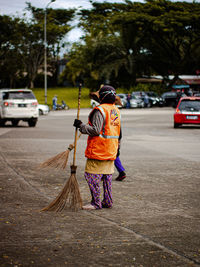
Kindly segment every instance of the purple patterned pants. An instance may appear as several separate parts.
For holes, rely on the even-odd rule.
[[[93,174],[85,172],[85,178],[87,182],[90,189],[91,194],[92,198],[91,203],[96,209],[107,208],[111,208],[112,206],[112,174],[107,175],[99,174]],[[102,202],[100,199],[100,183],[102,179],[103,180],[104,198]]]

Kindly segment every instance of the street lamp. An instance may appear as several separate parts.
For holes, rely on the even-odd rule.
[[[47,9],[51,3],[55,2],[57,0],[51,0],[47,5],[45,8],[44,19],[44,81],[45,97],[45,104],[47,104],[47,40],[46,25]]]

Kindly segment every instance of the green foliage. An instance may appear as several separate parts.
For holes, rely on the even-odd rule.
[[[20,20],[15,18],[11,18],[8,16],[0,16],[0,62],[1,62],[0,66],[0,70],[1,76],[0,75],[1,85],[2,87],[15,85],[17,78],[17,72],[19,77],[21,76],[23,69],[22,65],[18,63],[20,62],[20,56],[17,52],[17,44],[20,42],[21,36],[16,25],[20,25]],[[4,81],[6,81],[9,76],[9,84]]]
[[[50,46],[51,53],[55,52],[53,48],[54,48],[55,44],[60,50],[60,43],[64,37],[72,28],[70,24],[73,19],[75,15],[75,9],[57,9],[47,8],[46,13],[46,29],[48,38],[47,39],[48,46]],[[39,27],[42,34],[42,38],[43,40],[44,32],[44,16],[45,10],[43,9],[32,6],[30,2],[27,3],[27,7],[26,9],[32,13],[32,24],[34,23],[35,24]],[[56,53],[59,52],[57,50]]]
[[[63,83],[67,80],[76,86],[77,81],[83,81],[85,86],[92,90],[97,90],[102,83],[110,83],[116,88],[123,88],[128,91],[136,86],[136,79],[153,75],[161,75],[166,81],[169,75],[174,75],[176,80],[179,74],[193,74],[200,69],[200,3],[174,2],[166,0],[148,0],[143,3],[126,0],[121,3],[110,3],[106,1],[102,3],[91,1],[92,9],[82,9],[76,14],[74,9],[46,9],[47,19],[47,39],[48,47],[47,51],[48,71],[54,75],[51,79],[56,85],[59,54],[61,50],[65,45],[63,37],[72,29],[71,21],[75,19],[75,15],[79,14],[79,26],[84,32],[82,42],[74,44],[66,55],[68,63],[58,82]],[[38,71],[43,72],[44,54],[44,9],[33,7],[31,3],[27,3],[27,9],[32,15],[31,19],[21,18],[11,18],[7,16],[0,16],[0,57],[1,85],[14,87],[21,81],[24,86],[33,87]],[[158,89],[154,90],[162,90],[162,86]],[[147,84],[142,86],[146,88]]]
[[[1,60],[0,71],[2,68],[1,86],[8,86],[12,87],[16,86],[16,80],[21,80],[22,76],[24,76],[25,86],[32,88],[34,87],[34,82],[39,71],[43,71],[44,59],[44,10],[33,7],[30,3],[27,3],[27,10],[32,13],[32,18],[28,20],[24,17],[20,18],[11,18],[7,16],[0,16],[0,49],[1,47],[0,56]],[[72,28],[70,23],[76,13],[74,9],[65,10],[61,9],[46,9],[47,26],[46,30],[47,34],[47,41],[48,45],[47,52],[48,69],[57,79],[57,63],[60,51],[63,46],[63,38]]]
[[[84,31],[84,43],[73,48],[73,53],[69,54],[69,59],[67,73],[67,77],[79,75],[87,82],[87,86],[91,88],[98,81],[108,81],[116,87],[123,87],[128,90],[135,85],[136,77],[149,76],[157,74],[167,78],[170,73],[177,77],[181,74],[195,74],[196,69],[199,69],[200,55],[199,51],[200,47],[200,4],[195,2],[191,3],[182,2],[156,1],[151,0],[144,3],[140,3],[129,1],[118,4],[91,2],[93,7],[89,10],[84,9],[80,11],[80,26]]]

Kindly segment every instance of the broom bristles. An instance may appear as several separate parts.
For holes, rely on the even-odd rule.
[[[68,160],[69,154],[69,153],[74,147],[74,145],[72,144],[70,144],[67,150],[60,153],[55,156],[48,159],[39,165],[39,168],[51,168],[60,169],[64,170],[66,168]]]
[[[70,177],[67,181],[65,185],[61,191],[55,199],[46,207],[41,210],[42,211],[54,211],[58,212],[62,211],[65,207],[67,204],[71,210],[77,211],[77,210],[82,208],[82,200],[79,188],[78,182],[76,178],[75,172],[72,172]],[[71,168],[73,167],[72,165]]]
[[[75,133],[75,137],[74,144],[69,147],[68,149],[69,151],[73,149],[74,147],[74,151],[73,164],[71,167],[71,175],[64,187],[55,200],[54,200],[46,207],[41,210],[42,211],[62,211],[67,204],[68,203],[69,204],[69,208],[76,211],[77,210],[82,207],[82,200],[80,192],[78,183],[76,177],[76,170],[77,166],[75,166],[75,156],[76,152],[77,136],[77,131],[78,129],[76,127]],[[82,84],[79,85],[78,106],[77,115],[77,119],[79,119],[80,106],[81,94],[81,90]],[[65,160],[63,164],[60,165],[64,166],[68,163],[65,157]],[[63,157],[63,153],[59,158],[59,155],[57,161],[61,161],[59,159]],[[80,133],[79,138],[81,135]],[[55,161],[55,156],[54,159]]]

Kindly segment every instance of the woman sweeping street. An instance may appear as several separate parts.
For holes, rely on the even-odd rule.
[[[119,109],[115,106],[115,102],[116,92],[114,88],[108,85],[104,85],[99,92],[100,105],[94,108],[89,115],[89,123],[87,124],[82,123],[82,121],[75,119],[74,124],[75,128],[80,128],[80,133],[88,135],[87,146],[85,151],[85,155],[87,159],[85,169],[85,178],[89,186],[92,198],[91,203],[87,205],[83,206],[83,209],[90,210],[105,208],[111,208],[113,203],[112,196],[112,175],[114,172],[114,160],[116,159],[119,141],[120,131],[120,114]],[[103,181],[104,197],[101,202],[100,195],[100,184],[101,180]]]

